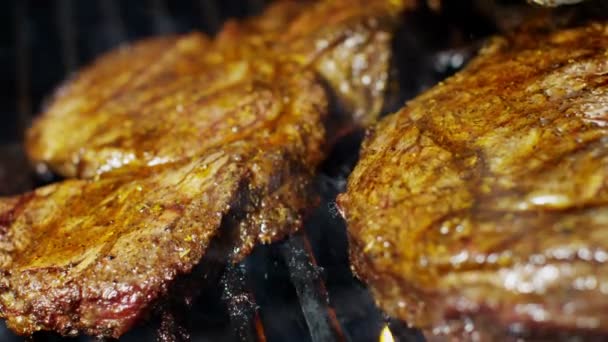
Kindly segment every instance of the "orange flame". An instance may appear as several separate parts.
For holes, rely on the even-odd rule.
[[[379,342],[395,342],[395,340],[387,324],[382,330],[379,337]]]

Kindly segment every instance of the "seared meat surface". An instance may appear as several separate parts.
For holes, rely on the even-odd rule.
[[[205,157],[176,165],[167,165],[143,169],[141,173],[95,181],[72,180],[38,189],[33,193],[22,197],[4,201],[0,205],[3,228],[1,267],[6,271],[2,280],[2,313],[16,332],[28,333],[44,327],[51,327],[67,334],[75,334],[79,328],[90,326],[90,332],[97,334],[118,334],[140,316],[141,307],[165,290],[166,283],[178,273],[187,272],[202,255],[216,231],[223,216],[237,200],[239,179],[246,170],[231,162],[229,156],[219,152]]]
[[[380,306],[388,313],[424,330],[429,338],[443,340],[449,336],[461,339],[502,340],[519,337],[608,335],[608,64],[608,24],[590,24],[583,27],[556,30],[538,29],[494,39],[466,69],[408,103],[401,111],[382,120],[366,138],[359,163],[349,179],[347,192],[338,199],[348,224],[352,265],[357,274],[369,284]]]
[[[357,2],[337,0],[314,3],[281,2],[257,18],[240,23],[230,22],[215,40],[197,34],[148,40],[113,52],[101,58],[61,88],[50,105],[28,134],[27,144],[30,157],[67,177],[78,177],[14,198],[0,199],[0,314],[15,332],[26,335],[39,330],[54,330],[64,334],[119,336],[146,315],[178,275],[188,272],[202,259],[214,238],[228,241],[228,257],[238,261],[259,242],[269,243],[301,227],[302,214],[316,202],[310,188],[311,178],[329,148],[328,137],[371,120],[378,113],[386,83],[393,18],[405,4],[392,1]],[[329,96],[344,112],[330,114]]]
[[[369,122],[379,112],[386,83],[390,51],[387,27],[391,25],[391,13],[400,7],[387,0],[369,2],[365,7],[347,1],[321,1],[313,6],[297,2],[281,2],[269,9],[265,15],[242,23],[230,22],[213,42],[200,34],[148,40],[119,50],[101,58],[58,90],[52,103],[28,133],[27,150],[32,160],[48,164],[53,170],[67,177],[88,178],[126,165],[135,166],[157,165],[196,155],[209,148],[244,138],[279,118],[282,108],[273,98],[278,90],[269,88],[280,76],[282,64],[294,64],[292,71],[308,69],[315,71],[336,92],[340,107],[349,115],[348,121]],[[267,108],[256,115],[245,115],[260,108]]]
[[[549,6],[551,7],[563,5],[575,4],[584,1],[582,0],[529,0],[529,2],[530,2],[544,6]]]

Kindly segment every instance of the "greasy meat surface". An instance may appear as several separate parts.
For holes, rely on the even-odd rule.
[[[324,134],[321,121],[327,110],[324,95],[311,75],[301,72],[293,84],[277,83],[282,91],[273,97],[272,105],[281,106],[283,112],[278,122],[250,135],[247,141],[228,141],[220,147],[208,149],[198,156],[152,167],[128,168],[105,174],[94,180],[70,180],[45,187],[18,198],[6,200],[0,215],[3,235],[0,251],[4,273],[0,301],[2,312],[14,330],[26,333],[42,328],[56,329],[63,333],[75,333],[81,329],[92,334],[118,335],[138,320],[154,299],[159,297],[177,274],[188,272],[202,257],[212,238],[217,236],[223,219],[230,209],[231,221],[238,221],[238,227],[222,227],[231,237],[234,258],[247,253],[256,242],[269,242],[299,227],[299,213],[310,205],[314,197],[307,193],[309,178],[321,154],[320,149]],[[285,198],[283,186],[303,197]],[[261,107],[248,114],[261,117],[269,108]],[[253,216],[256,212],[266,207],[264,211]]]
[[[246,170],[231,162],[229,156],[218,152],[205,157],[176,165],[144,169],[145,173],[96,181],[74,180],[37,189],[34,193],[0,203],[1,223],[6,235],[2,236],[0,265],[5,271],[1,286],[2,313],[7,317],[12,328],[18,332],[29,332],[44,326],[56,327],[64,333],[76,333],[79,327],[73,322],[96,329],[91,331],[98,334],[110,333],[132,323],[140,314],[141,306],[165,290],[166,283],[177,274],[189,271],[194,261],[201,258],[224,214],[237,199],[238,181]]]
[[[357,121],[368,123],[379,112],[386,83],[390,41],[385,27],[390,26],[390,12],[400,7],[387,0],[379,0],[360,6],[350,1],[323,1],[314,6],[291,2],[282,2],[269,9],[267,15],[242,23],[230,22],[213,42],[199,34],[150,40],[124,48],[101,58],[60,89],[49,107],[28,133],[27,148],[31,160],[45,163],[63,176],[88,178],[127,165],[156,165],[196,155],[209,148],[235,140],[242,140],[268,122],[275,121],[280,113],[280,106],[272,104],[273,90],[258,82],[272,80],[280,71],[276,67],[288,62],[317,71],[326,83],[338,93],[339,106]],[[269,108],[257,116],[245,114],[260,107]]]
[[[392,18],[402,6],[393,1],[373,1],[365,12],[350,1],[327,1],[316,3],[281,2],[262,16],[242,23],[230,22],[215,40],[197,34],[148,40],[107,54],[63,86],[29,133],[27,143],[30,156],[67,177],[77,177],[19,197],[0,199],[0,314],[17,333],[26,334],[43,329],[67,334],[120,335],[145,316],[158,298],[166,292],[177,275],[189,272],[203,257],[212,240],[228,241],[229,257],[237,260],[247,254],[257,242],[269,243],[301,227],[301,215],[316,202],[310,190],[311,178],[328,148],[328,139],[340,130],[371,121],[380,108],[386,82]],[[343,109],[342,116],[329,111],[329,96]]]
[[[349,180],[347,193],[341,196],[339,203],[348,222],[353,268],[370,286],[380,306],[390,314],[425,330],[429,338],[458,337],[468,339],[502,340],[509,336],[601,335],[608,333],[608,77],[608,24],[593,24],[583,27],[552,31],[522,32],[493,40],[466,69],[410,102],[399,112],[384,119],[366,138],[360,160]]]
[[[550,7],[556,6],[574,4],[575,4],[580,2],[584,0],[529,0],[529,3],[530,2],[544,6],[552,6]]]

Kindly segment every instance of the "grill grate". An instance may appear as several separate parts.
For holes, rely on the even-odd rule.
[[[30,65],[31,59],[30,50],[28,47],[28,28],[25,19],[27,15],[27,2],[18,2],[15,7],[15,37],[16,45],[15,49],[16,63],[16,80],[17,96],[15,96],[17,102],[16,106],[17,110],[17,128],[22,133],[29,124],[31,115],[31,100],[29,91],[30,87]],[[20,134],[17,138],[23,138]]]
[[[247,288],[246,279],[246,267],[243,263],[239,265],[229,265],[224,272],[221,282],[223,289],[222,299],[227,305],[233,331],[238,339],[242,341],[255,341],[262,342],[266,341],[264,329],[259,316],[258,308],[253,295]]]
[[[78,63],[76,45],[76,35],[77,31],[75,29],[73,19],[73,10],[71,0],[59,0],[56,9],[56,18],[57,32],[59,32],[62,56],[66,73],[71,73],[76,70]]]
[[[310,243],[306,237],[304,232],[291,237],[286,243],[281,244],[281,249],[282,255],[286,262],[289,270],[291,280],[295,287],[301,303],[302,311],[306,320],[313,341],[345,341],[344,335],[338,321],[334,310],[329,305],[329,299],[325,285],[323,281],[321,271],[317,265],[310,246]]]
[[[123,341],[157,340],[162,342],[239,340],[244,341],[376,341],[387,321],[376,308],[368,292],[352,277],[347,258],[345,228],[332,203],[336,194],[344,189],[345,179],[355,162],[361,136],[351,136],[336,147],[318,180],[323,200],[304,231],[279,244],[258,247],[245,261],[235,266],[228,266],[221,277],[221,288],[192,289],[210,282],[217,275],[201,274],[193,282],[190,278],[186,298],[168,299],[149,322],[125,336]],[[199,30],[212,34],[217,32],[226,18],[243,16],[259,12],[267,4],[265,0],[231,1],[194,0],[190,1],[144,0],[131,1],[101,0],[93,1],[59,0],[50,1],[24,0],[13,3],[12,19],[13,29],[3,31],[14,33],[9,45],[0,46],[0,60],[11,67],[6,68],[14,82],[5,90],[0,102],[5,113],[0,119],[0,143],[10,147],[0,146],[0,195],[21,192],[33,186],[30,178],[22,182],[13,182],[15,175],[25,175],[26,163],[19,145],[24,129],[29,125],[33,112],[39,109],[44,98],[65,78],[100,54],[120,44],[152,35]],[[409,31],[400,35],[398,58],[406,61],[401,98],[409,98],[453,70],[443,65],[437,66],[436,48],[415,38],[421,35],[428,37],[427,27],[421,29],[412,24],[407,27]],[[421,334],[395,322],[390,324],[397,341],[422,341]],[[33,336],[33,341],[94,340],[87,337],[68,339],[44,333]],[[0,333],[0,341],[21,341],[2,326]],[[446,21],[439,17],[431,21],[424,17],[429,27]],[[19,165],[12,170],[7,165]],[[36,180],[40,183],[51,179]],[[12,184],[9,189],[3,183]]]

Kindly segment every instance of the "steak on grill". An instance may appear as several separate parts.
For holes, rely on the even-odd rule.
[[[529,2],[544,6],[548,6],[552,7],[556,6],[565,5],[575,4],[584,1],[582,0],[529,0]]]
[[[230,22],[214,40],[197,34],[153,39],[109,53],[64,85],[29,133],[27,143],[30,156],[67,177],[79,178],[57,183],[18,197],[0,199],[0,314],[17,334],[30,334],[41,329],[72,335],[80,333],[118,337],[141,319],[179,276],[190,271],[204,256],[212,240],[228,241],[229,255],[235,261],[245,256],[257,242],[269,243],[301,227],[302,214],[316,202],[310,190],[311,178],[329,148],[328,139],[341,130],[371,121],[380,109],[387,76],[390,34],[394,18],[404,5],[391,1],[334,1],[311,3],[281,2],[260,17],[240,23]],[[328,105],[330,95],[343,111],[341,116]]]
[[[397,113],[382,120],[366,137],[360,160],[349,180],[347,192],[339,198],[339,204],[348,224],[351,261],[357,274],[368,283],[379,305],[389,314],[425,330],[430,340],[451,337],[459,339],[503,340],[511,338],[608,335],[608,57],[608,24],[595,23],[567,29],[540,28],[493,39],[466,69],[414,99]]]
[[[390,51],[387,27],[392,25],[390,16],[400,7],[387,0],[376,0],[362,7],[344,0],[319,2],[316,6],[302,2],[280,2],[267,10],[266,15],[240,23],[230,21],[214,41],[196,33],[180,37],[156,38],[121,49],[101,58],[57,91],[51,104],[28,132],[27,149],[31,159],[48,165],[62,176],[88,178],[124,166],[144,166],[165,163],[196,155],[209,148],[244,138],[280,117],[281,106],[271,104],[277,89],[270,89],[275,79],[283,78],[281,65],[293,64],[291,71],[312,70],[337,93],[338,105],[351,121],[369,122],[379,112],[386,83]],[[266,106],[269,109],[242,119],[238,117]]]

